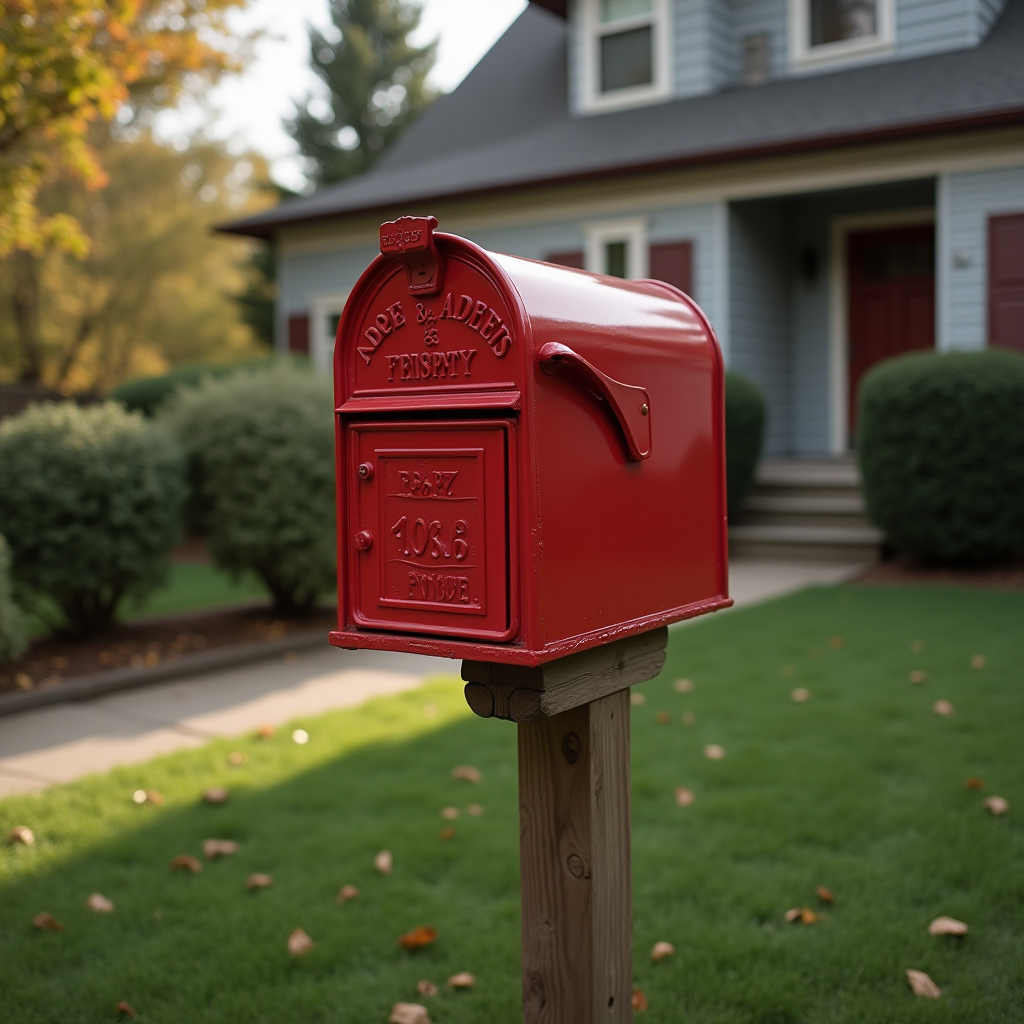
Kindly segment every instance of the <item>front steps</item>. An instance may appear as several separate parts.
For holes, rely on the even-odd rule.
[[[877,559],[883,536],[865,517],[858,470],[852,458],[816,460],[802,459],[765,460],[759,466],[755,483],[748,497],[739,521],[729,528],[730,556],[744,558],[815,560],[839,562],[867,562]]]

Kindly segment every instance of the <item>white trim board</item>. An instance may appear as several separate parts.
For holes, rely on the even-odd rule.
[[[605,274],[604,247],[608,243],[625,242],[627,246],[627,278],[633,280],[645,279],[649,275],[648,224],[646,217],[597,222],[581,225],[585,238],[584,259],[585,270]]]
[[[310,359],[316,369],[326,373],[332,373],[333,354],[335,341],[334,336],[329,336],[326,327],[327,316],[341,315],[349,295],[349,291],[313,294],[307,296],[310,321]]]
[[[877,228],[933,223],[935,219],[935,210],[931,207],[918,207],[874,213],[838,216],[830,220],[830,245],[828,306],[829,310],[829,444],[832,455],[844,455],[849,449],[849,371],[847,239],[852,232]],[[936,303],[938,307],[939,293],[936,286]],[[940,313],[936,308],[936,327]]]
[[[794,72],[825,70],[895,53],[896,35],[895,0],[876,0],[876,35],[857,38],[814,46],[810,44],[810,23],[809,10],[810,0],[788,0],[789,41],[789,68]]]

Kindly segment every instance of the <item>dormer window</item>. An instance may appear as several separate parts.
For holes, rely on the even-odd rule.
[[[598,112],[638,105],[666,98],[670,95],[670,74],[671,52],[669,19],[670,13],[669,0],[581,0],[584,39],[583,82],[583,109],[589,112]]]
[[[843,63],[854,59],[878,56],[892,51],[895,39],[895,23],[894,0],[790,0],[790,45],[791,63],[795,70],[808,69]]]

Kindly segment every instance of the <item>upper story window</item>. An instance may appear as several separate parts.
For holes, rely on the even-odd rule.
[[[583,109],[596,112],[637,105],[665,98],[671,94],[671,77],[670,0],[581,0],[584,38],[583,68],[584,82]]]
[[[892,51],[895,39],[895,21],[894,0],[790,0],[790,53],[793,69],[813,68],[846,62],[854,59],[881,55]]]

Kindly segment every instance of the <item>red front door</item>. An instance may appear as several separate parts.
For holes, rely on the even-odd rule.
[[[851,233],[848,238],[849,421],[851,436],[855,425],[857,392],[863,374],[878,362],[911,350],[934,348],[934,226],[927,225]]]

